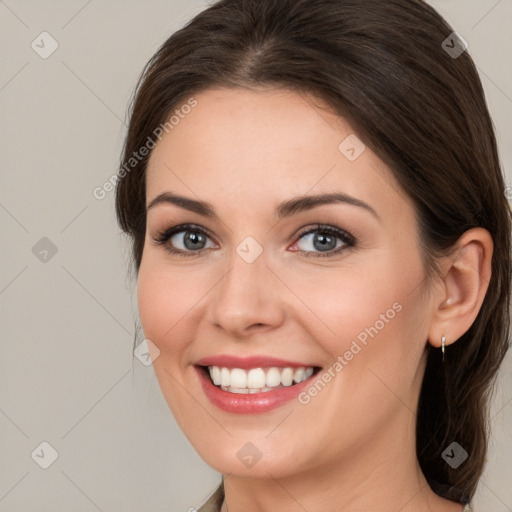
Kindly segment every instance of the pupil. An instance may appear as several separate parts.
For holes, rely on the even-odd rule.
[[[334,237],[333,237],[329,235],[315,235],[314,242],[320,241],[321,246],[317,247],[315,244],[315,248],[320,249],[325,249],[328,245],[327,249],[331,249],[335,247],[335,242],[333,246],[332,242],[335,241]],[[326,239],[332,243],[327,242],[327,244],[325,243]]]
[[[188,232],[185,237],[184,241],[186,248],[194,250],[198,248],[193,246],[193,245],[198,243],[202,237],[202,235],[198,233]],[[188,247],[188,242],[192,242],[192,247]]]

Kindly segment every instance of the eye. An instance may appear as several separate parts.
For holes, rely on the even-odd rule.
[[[202,250],[211,247],[206,247],[205,243],[210,237],[208,233],[203,229],[197,226],[191,225],[180,225],[158,233],[153,240],[158,245],[163,245],[168,252],[182,256],[188,256],[196,254]]]
[[[304,233],[299,237],[299,241],[304,241],[303,246],[305,248],[300,251],[306,253],[306,257],[324,257],[333,256],[344,250],[348,247],[352,247],[356,245],[356,241],[353,236],[342,230],[333,226],[323,225],[318,225]],[[293,245],[295,246],[300,242],[297,242]],[[337,243],[339,239],[341,243]]]
[[[304,241],[303,246],[298,252],[305,253],[306,257],[324,257],[333,256],[348,248],[356,245],[356,239],[345,231],[333,226],[319,224],[305,232],[301,234],[294,246],[298,245],[300,241]],[[206,244],[211,238],[207,231],[200,227],[190,224],[174,227],[157,233],[153,240],[158,245],[164,246],[169,253],[181,256],[193,256],[205,249],[212,248],[213,244],[208,247]]]

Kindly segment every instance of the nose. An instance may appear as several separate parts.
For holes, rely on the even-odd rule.
[[[210,306],[210,318],[212,323],[237,338],[243,338],[254,332],[263,332],[277,328],[282,322],[284,317],[283,286],[272,270],[268,267],[264,252],[254,261],[248,262],[234,250],[229,261],[229,268],[224,276],[212,291],[212,300]]]

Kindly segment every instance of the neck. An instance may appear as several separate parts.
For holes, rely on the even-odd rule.
[[[225,498],[220,512],[272,512],[276,510],[283,512],[318,512],[328,510],[339,510],[345,512],[368,510],[375,512],[388,512],[393,509],[402,512],[462,512],[463,505],[440,497],[432,491],[421,470],[416,457],[415,436],[406,434],[414,431],[414,414],[403,431],[397,430],[395,426],[389,428],[387,432],[356,448],[342,460],[336,460],[329,466],[316,467],[311,470],[279,478],[272,477],[272,471],[265,472],[268,476],[264,478],[249,478],[232,475],[224,477]]]

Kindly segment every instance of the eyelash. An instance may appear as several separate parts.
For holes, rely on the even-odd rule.
[[[297,252],[303,252],[308,257],[332,257],[349,248],[356,246],[357,242],[355,238],[345,231],[330,225],[317,224],[313,228],[299,234],[297,241],[309,234],[314,233],[321,233],[335,236],[341,239],[345,245],[324,253],[320,252],[306,251],[297,250]],[[179,233],[184,232],[191,232],[200,233],[208,238],[212,238],[207,231],[200,227],[192,224],[183,224],[157,233],[153,240],[158,245],[165,246],[165,250],[170,253],[183,257],[195,256],[206,249],[201,249],[193,251],[189,251],[177,250],[168,245],[166,245],[170,238]]]

